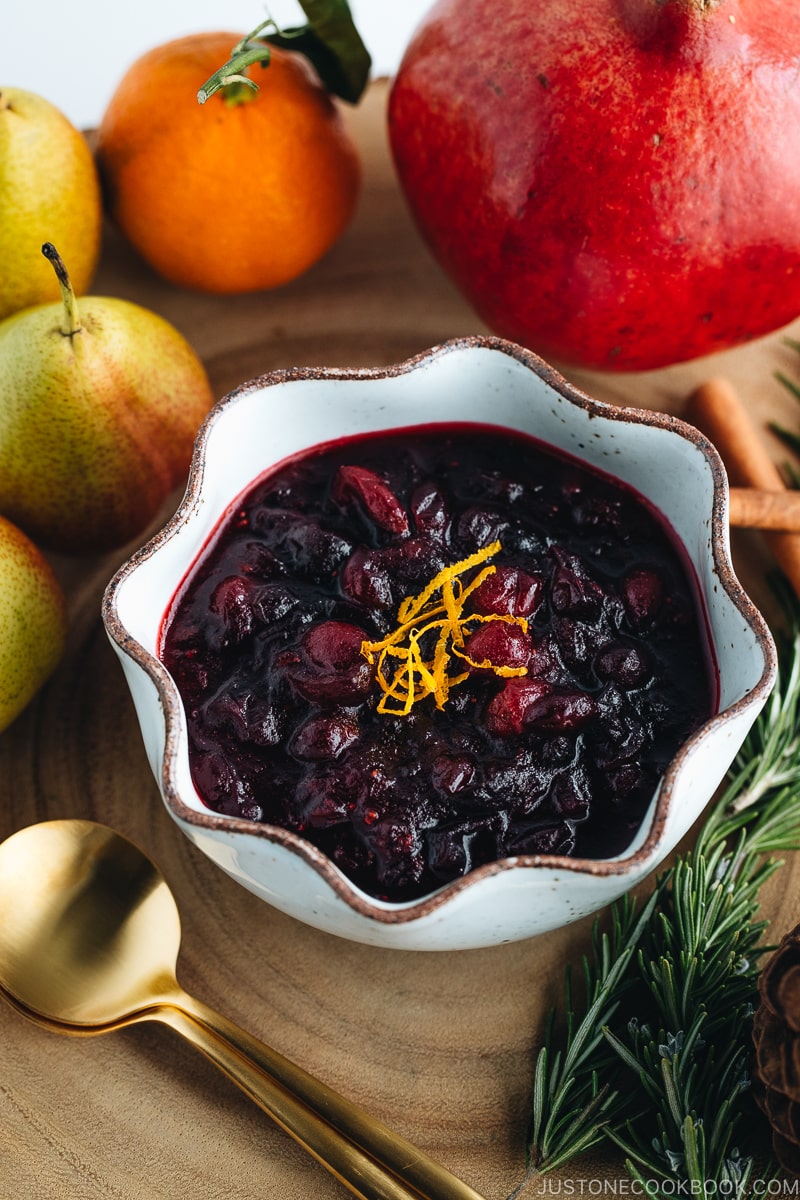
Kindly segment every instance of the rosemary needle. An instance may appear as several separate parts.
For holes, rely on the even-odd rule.
[[[584,995],[578,1012],[568,971],[561,1034],[557,1046],[553,1013],[535,1065],[527,1176],[553,1171],[604,1140],[624,1151],[628,1173],[653,1197],[674,1196],[679,1182],[690,1193],[740,1194],[751,1180],[764,1129],[748,1091],[752,1019],[766,922],[757,918],[759,890],[781,863],[770,856],[800,847],[800,606],[783,594],[790,629],[781,646],[779,677],[774,691],[730,769],[724,793],[711,810],[693,851],[681,856],[656,879],[655,888],[637,916],[635,901],[626,896],[611,906],[608,933],[595,921],[591,952],[584,961]]]

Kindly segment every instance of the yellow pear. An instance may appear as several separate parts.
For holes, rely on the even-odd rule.
[[[0,516],[0,730],[5,729],[27,705],[58,664],[63,651],[67,622],[63,593],[50,565],[36,546],[12,523]]]
[[[190,345],[170,323],[151,311],[118,298],[82,297],[79,311],[64,265],[52,244],[41,248],[56,269],[62,291],[62,302],[30,308],[0,321],[0,511],[41,545],[72,553],[93,553],[121,546],[143,531],[158,512],[166,497],[187,473],[196,433],[213,400],[204,366]]]
[[[0,87],[0,319],[21,309],[58,298],[59,290],[54,274],[38,253],[43,240],[54,240],[70,264],[73,285],[78,295],[88,290],[97,262],[101,242],[102,206],[97,169],[85,139],[56,107],[35,93],[16,88]]]

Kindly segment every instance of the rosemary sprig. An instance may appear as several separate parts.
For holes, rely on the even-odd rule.
[[[553,1017],[535,1066],[528,1174],[550,1172],[606,1139],[624,1152],[629,1174],[647,1188],[647,1196],[674,1196],[677,1180],[705,1194],[712,1183],[725,1194],[740,1193],[751,1179],[762,1128],[748,1093],[752,1019],[766,922],[757,918],[759,892],[781,863],[771,856],[800,847],[800,607],[784,595],[790,629],[781,646],[779,678],[774,691],[732,765],[724,793],[711,810],[693,851],[679,857],[660,876],[637,920],[633,901],[626,896],[610,907],[610,934],[600,933],[600,920],[595,923],[592,954],[584,963],[585,995],[579,1016],[567,978],[561,1048],[556,1048]]]
[[[601,931],[597,921],[593,929],[593,956],[583,958],[586,1012],[579,1021],[572,1000],[571,974],[568,969],[565,984],[566,1035],[564,1049],[556,1049],[553,1035],[554,1013],[550,1016],[544,1045],[537,1058],[534,1079],[533,1118],[531,1128],[532,1166],[542,1172],[552,1170],[577,1154],[585,1152],[603,1138],[602,1131],[622,1109],[624,1101],[608,1083],[600,1084],[600,1073],[615,1068],[614,1056],[605,1044],[603,1030],[611,1021],[630,982],[629,968],[655,904],[654,894],[637,917],[635,900],[626,895],[613,906],[611,932]]]

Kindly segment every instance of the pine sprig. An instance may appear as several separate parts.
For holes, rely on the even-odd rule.
[[[711,1182],[739,1195],[752,1176],[759,1129],[749,1092],[750,1039],[766,922],[758,919],[759,892],[780,864],[773,856],[800,847],[800,607],[785,594],[790,630],[781,648],[778,683],[729,771],[727,786],[705,821],[694,850],[680,857],[656,879],[655,889],[636,920],[634,903],[626,896],[610,907],[610,934],[595,923],[592,955],[584,963],[585,995],[579,1016],[568,977],[561,1048],[556,1048],[553,1019],[536,1061],[528,1172],[550,1172],[606,1139],[624,1152],[629,1173],[653,1195],[674,1196],[676,1180],[706,1190]]]

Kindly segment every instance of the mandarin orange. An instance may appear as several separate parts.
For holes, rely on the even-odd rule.
[[[346,227],[354,211],[360,184],[360,159],[335,102],[323,88],[312,65],[301,55],[274,48],[269,66],[251,68],[257,92],[239,84],[214,96],[202,108],[196,99],[199,87],[227,60],[240,35],[208,32],[175,40],[151,50],[133,64],[119,84],[99,127],[97,154],[111,214],[126,237],[156,272],[177,285],[215,293],[240,293],[277,287],[301,275],[329,249]]]

